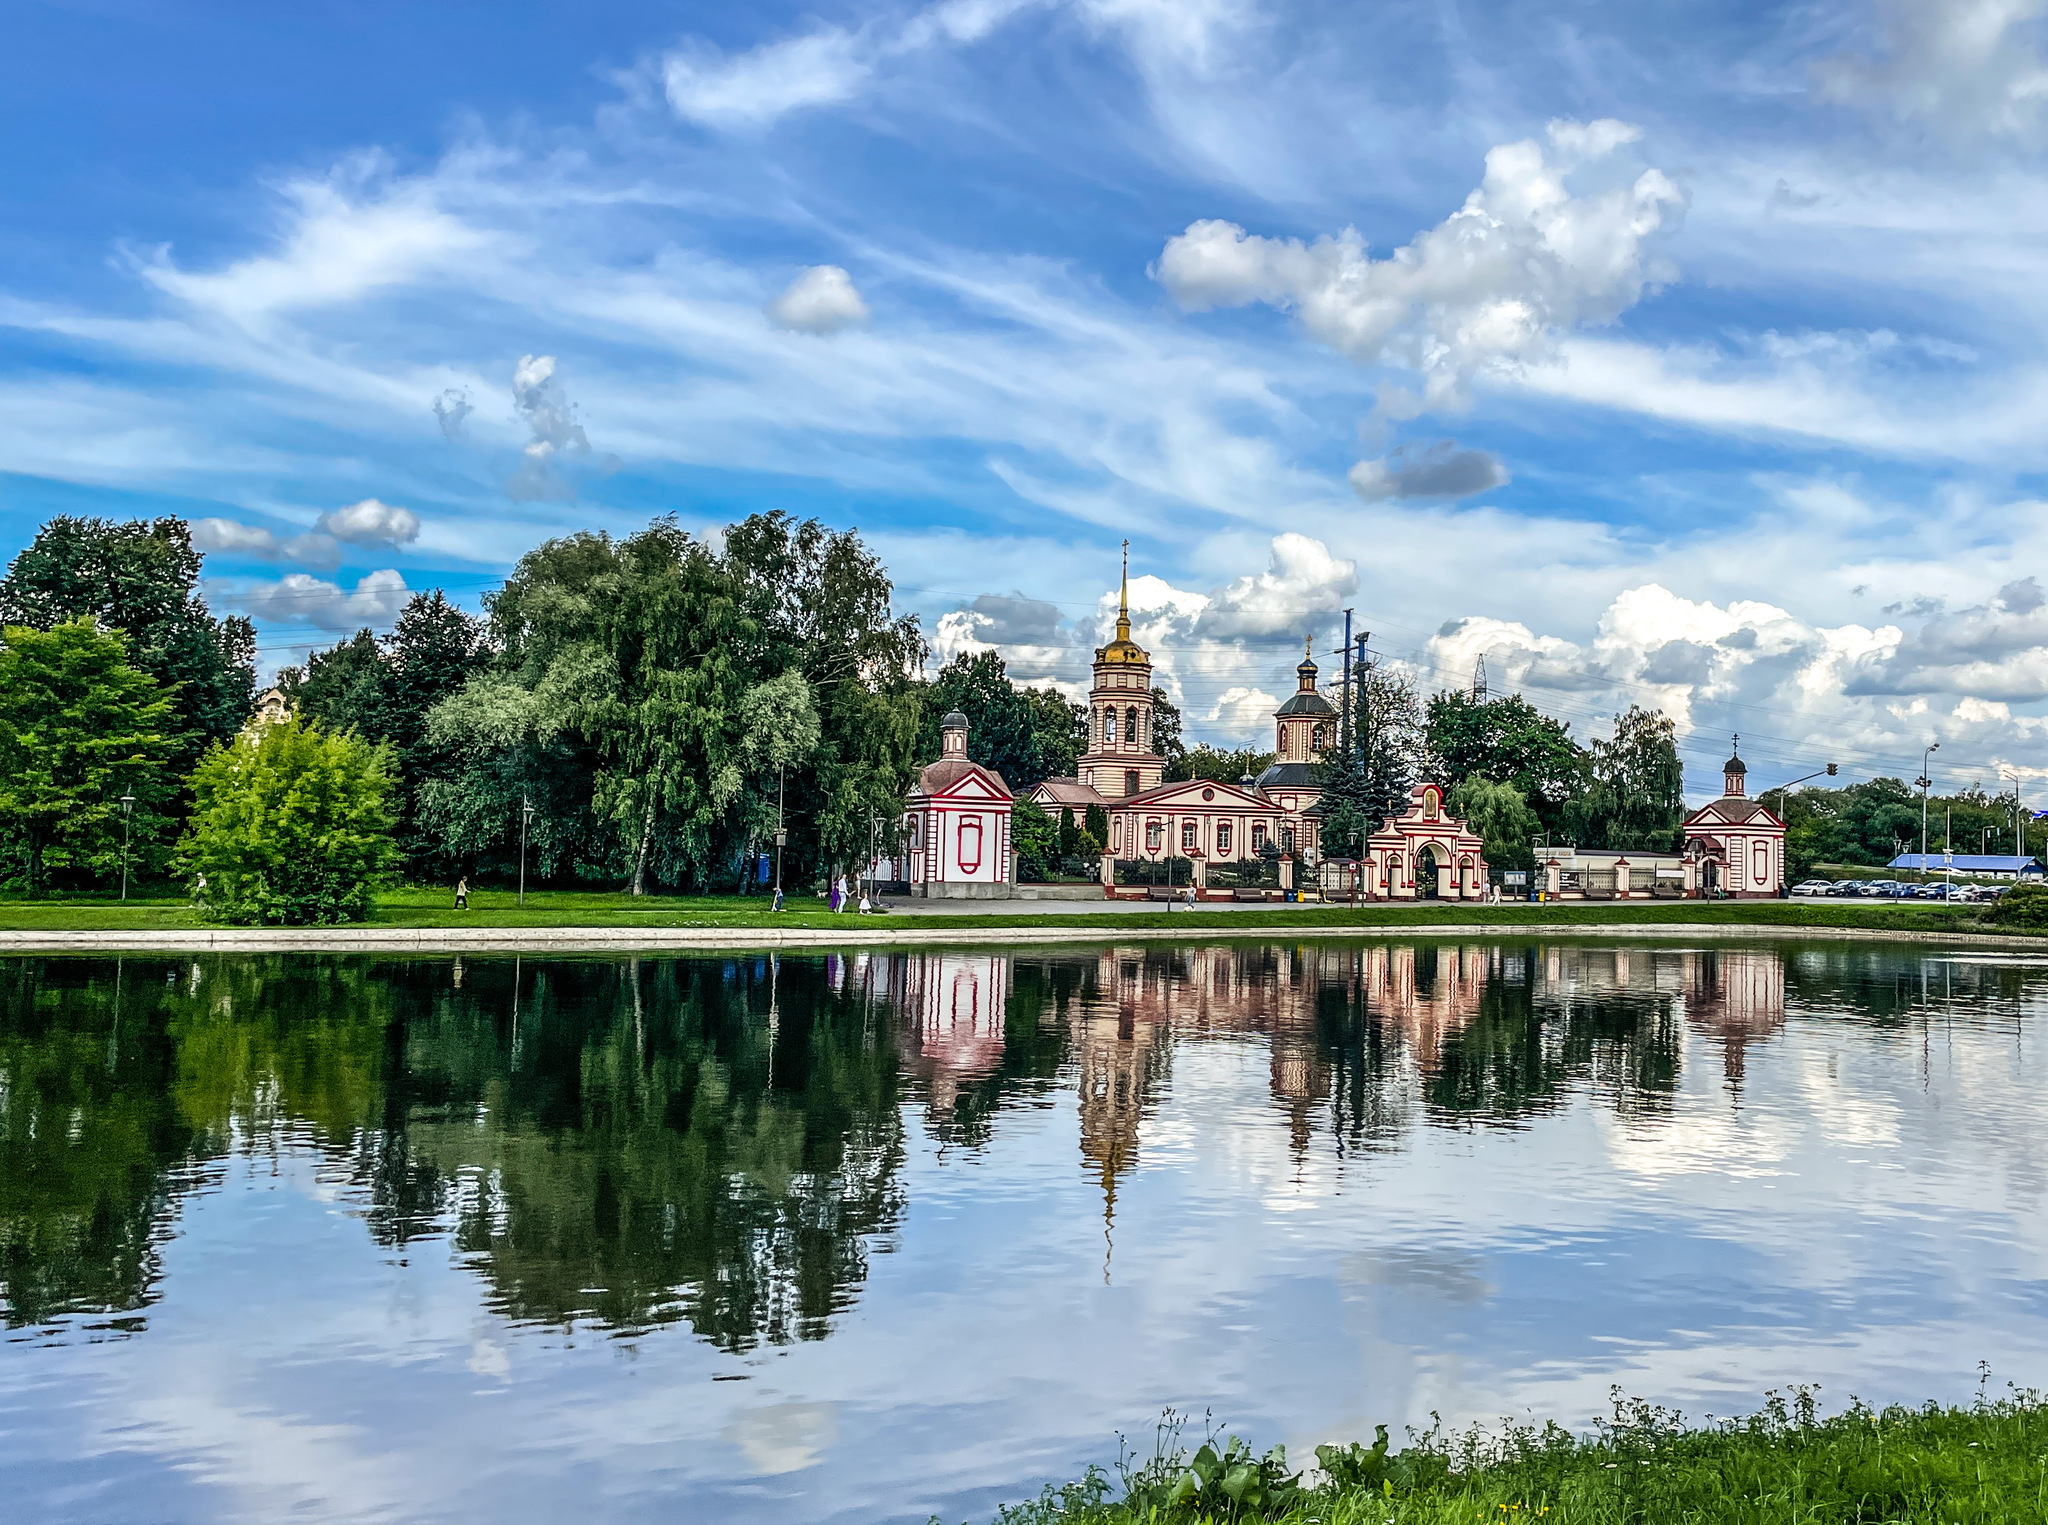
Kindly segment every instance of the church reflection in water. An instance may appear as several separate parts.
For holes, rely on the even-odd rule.
[[[0,966],[0,1177],[16,1187],[0,1207],[0,1316],[9,1325],[142,1330],[164,1274],[160,1251],[188,1196],[236,1156],[298,1150],[356,1195],[367,1232],[396,1251],[439,1241],[487,1284],[490,1304],[512,1320],[632,1330],[679,1322],[728,1350],[824,1336],[865,1285],[869,1254],[902,1226],[909,1152],[931,1141],[941,1167],[1000,1142],[1007,1111],[1071,1107],[1077,1161],[1110,1214],[1177,1082],[1215,1044],[1264,1058],[1264,1095],[1235,1096],[1228,1126],[1274,1126],[1297,1155],[1398,1150],[1417,1128],[1523,1126],[1544,1112],[1587,1102],[1652,1120],[1668,1111],[1690,1038],[1738,1103],[1746,1068],[1784,1024],[1789,987],[1811,1000],[1858,981],[1896,990],[1850,961],[1801,965],[1774,951],[1371,940],[1204,946],[1142,943],[1085,952],[897,952],[821,957],[379,960],[331,956],[15,961]]]

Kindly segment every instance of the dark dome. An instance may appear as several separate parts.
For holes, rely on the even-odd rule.
[[[1337,711],[1321,695],[1311,690],[1305,690],[1290,696],[1275,713],[1279,716],[1306,715],[1336,717]]]
[[[1731,755],[1730,759],[1724,764],[1724,773],[1746,775],[1746,767],[1739,755]]]
[[[948,712],[941,720],[941,730],[948,730],[957,729],[964,730],[968,728],[968,720],[962,711],[955,710]]]

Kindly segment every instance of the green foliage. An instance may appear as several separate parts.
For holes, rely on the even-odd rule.
[[[140,846],[138,862],[149,862],[162,821],[157,809],[173,791],[164,729],[172,717],[173,698],[126,662],[127,644],[122,634],[100,631],[89,617],[61,622],[46,632],[19,626],[6,626],[0,651],[0,831],[20,867],[21,884],[33,895],[47,890],[54,876],[93,878],[118,873],[124,832],[121,795],[135,797],[134,816],[125,823]]]
[[[453,877],[461,868],[425,805],[430,782],[455,770],[444,743],[437,741],[427,718],[435,707],[459,691],[487,662],[483,623],[450,603],[440,590],[414,596],[400,612],[391,637],[381,643],[366,629],[325,652],[312,653],[303,671],[289,668],[280,673],[279,685],[303,717],[333,732],[353,730],[366,739],[390,744],[395,766],[396,835],[408,875],[421,881]]]
[[[1834,790],[1806,788],[1769,798],[1787,822],[1788,867],[1795,877],[1804,875],[1818,862],[1884,866],[1900,853],[1920,851],[1923,808],[1918,791],[1901,779],[1884,777]],[[2012,796],[1988,796],[1974,785],[1951,795],[1931,795],[1927,803],[1928,851],[1938,853],[1951,843],[1957,853],[2014,853]],[[2027,834],[2026,847],[2039,847],[2038,830]]]
[[[1589,782],[1590,756],[1571,738],[1569,725],[1541,713],[1518,694],[1477,702],[1463,689],[1439,692],[1428,701],[1426,727],[1430,773],[1449,784],[1476,775],[1515,787],[1538,817],[1538,830],[1563,835],[1567,830],[1566,808],[1584,793]]]
[[[1384,819],[1406,808],[1410,788],[1427,770],[1427,733],[1413,680],[1385,665],[1373,665],[1357,676],[1354,712],[1362,777],[1356,786],[1356,806],[1369,831],[1376,830]]]
[[[1056,871],[1060,854],[1060,826],[1044,809],[1029,799],[1020,799],[1013,805],[1012,842],[1019,856],[1020,878],[1041,881]],[[1071,822],[1071,812],[1062,812],[1066,819]]]
[[[255,632],[247,618],[214,619],[195,590],[202,565],[185,522],[176,518],[123,522],[57,516],[46,522],[0,580],[0,623],[44,630],[88,616],[105,629],[126,632],[129,663],[150,678],[173,705],[163,729],[172,776],[183,777],[210,743],[232,737],[249,713],[254,687]]]
[[[1989,909],[1987,918],[1997,926],[2030,930],[2048,930],[2048,885],[2036,883],[2019,883],[2008,890]]]
[[[1860,1525],[1881,1520],[1930,1525],[1994,1525],[2041,1518],[2042,1456],[2048,1453],[2048,1408],[2036,1393],[2014,1389],[2003,1399],[1980,1398],[1969,1407],[1873,1408],[1854,1402],[1841,1414],[1822,1418],[1813,1388],[1796,1388],[1741,1420],[1691,1427],[1681,1414],[1617,1395],[1612,1419],[1584,1438],[1553,1424],[1410,1434],[1410,1445],[1389,1456],[1382,1427],[1375,1446],[1317,1447],[1324,1477],[1319,1486],[1290,1493],[1275,1485],[1258,1508],[1231,1499],[1206,1481],[1226,1460],[1213,1446],[1201,1491],[1179,1501],[1160,1493],[1154,1466],[1126,1479],[1124,1497],[1111,1502],[1112,1485],[1101,1473],[998,1515],[1008,1525],[1178,1525],[1224,1519],[1336,1525],[1469,1525],[1485,1521],[1553,1525],[1652,1525],[1669,1520],[1701,1525]],[[1251,1452],[1238,1441],[1231,1450],[1249,1494]],[[1193,1467],[1174,1458],[1175,1476]]]
[[[1633,705],[1616,722],[1613,737],[1593,742],[1589,787],[1565,812],[1565,831],[1577,845],[1599,849],[1669,851],[1678,848],[1683,807],[1683,770],[1675,744],[1675,725],[1663,713]]]
[[[1246,748],[1232,750],[1215,748],[1205,742],[1184,750],[1178,758],[1170,762],[1164,776],[1167,781],[1194,780],[1239,784],[1247,776],[1255,777],[1274,761],[1275,753]]]
[[[1100,854],[1109,839],[1109,824],[1105,807],[1091,804],[1085,809],[1084,834],[1093,844],[1091,851]]]
[[[194,812],[178,857],[206,917],[231,924],[328,924],[366,919],[373,891],[397,856],[391,838],[391,768],[389,748],[292,720],[270,725],[209,752],[191,778]]]
[[[1153,705],[1150,742],[1151,750],[1166,761],[1165,778],[1198,776],[1177,771],[1188,751],[1182,736],[1182,714],[1163,689],[1155,686],[1151,690]],[[1077,706],[1084,739],[1086,724],[1086,708]],[[1230,778],[1226,782],[1237,782],[1236,778]]]
[[[926,692],[917,756],[927,759],[939,755],[939,722],[949,711],[958,710],[969,719],[969,757],[1000,773],[1015,793],[1024,794],[1048,777],[1071,777],[1086,746],[1087,711],[1051,689],[1019,689],[1010,683],[1001,654],[987,650],[961,653],[940,671]]]
[[[1452,815],[1464,820],[1468,828],[1483,839],[1485,860],[1496,875],[1503,869],[1532,869],[1535,860],[1531,844],[1541,826],[1537,815],[1514,784],[1495,782],[1476,772],[1463,779],[1449,794],[1448,803]]]

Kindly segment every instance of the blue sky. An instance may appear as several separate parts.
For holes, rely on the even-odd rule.
[[[1837,760],[1849,776],[1912,772],[1937,737],[1943,787],[2019,770],[2038,791],[2048,668],[2042,359],[2043,0],[1855,0],[1839,5],[1295,5],[1276,0],[953,0],[897,6],[165,6],[17,5],[0,65],[0,128],[14,148],[0,194],[0,529],[12,550],[51,512],[181,513],[201,523],[215,605],[254,612],[272,665],[392,613],[407,591],[442,586],[471,606],[532,543],[581,526],[627,531],[666,511],[701,529],[771,506],[858,527],[882,552],[938,654],[996,644],[1020,678],[1080,682],[1129,536],[1140,625],[1199,737],[1259,737],[1307,636],[1330,652],[1345,608],[1427,687],[1488,675],[1593,734],[1631,701],[1679,718],[1693,787],[1708,789],[1736,729],[1759,786]]]

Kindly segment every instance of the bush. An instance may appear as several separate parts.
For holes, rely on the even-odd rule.
[[[366,919],[374,889],[394,859],[389,749],[292,720],[245,732],[206,755],[190,779],[196,807],[178,859],[206,918],[231,924],[329,924]]]
[[[2048,885],[2021,883],[2014,886],[1990,908],[1988,919],[1995,924],[2029,930],[2048,930]]]

